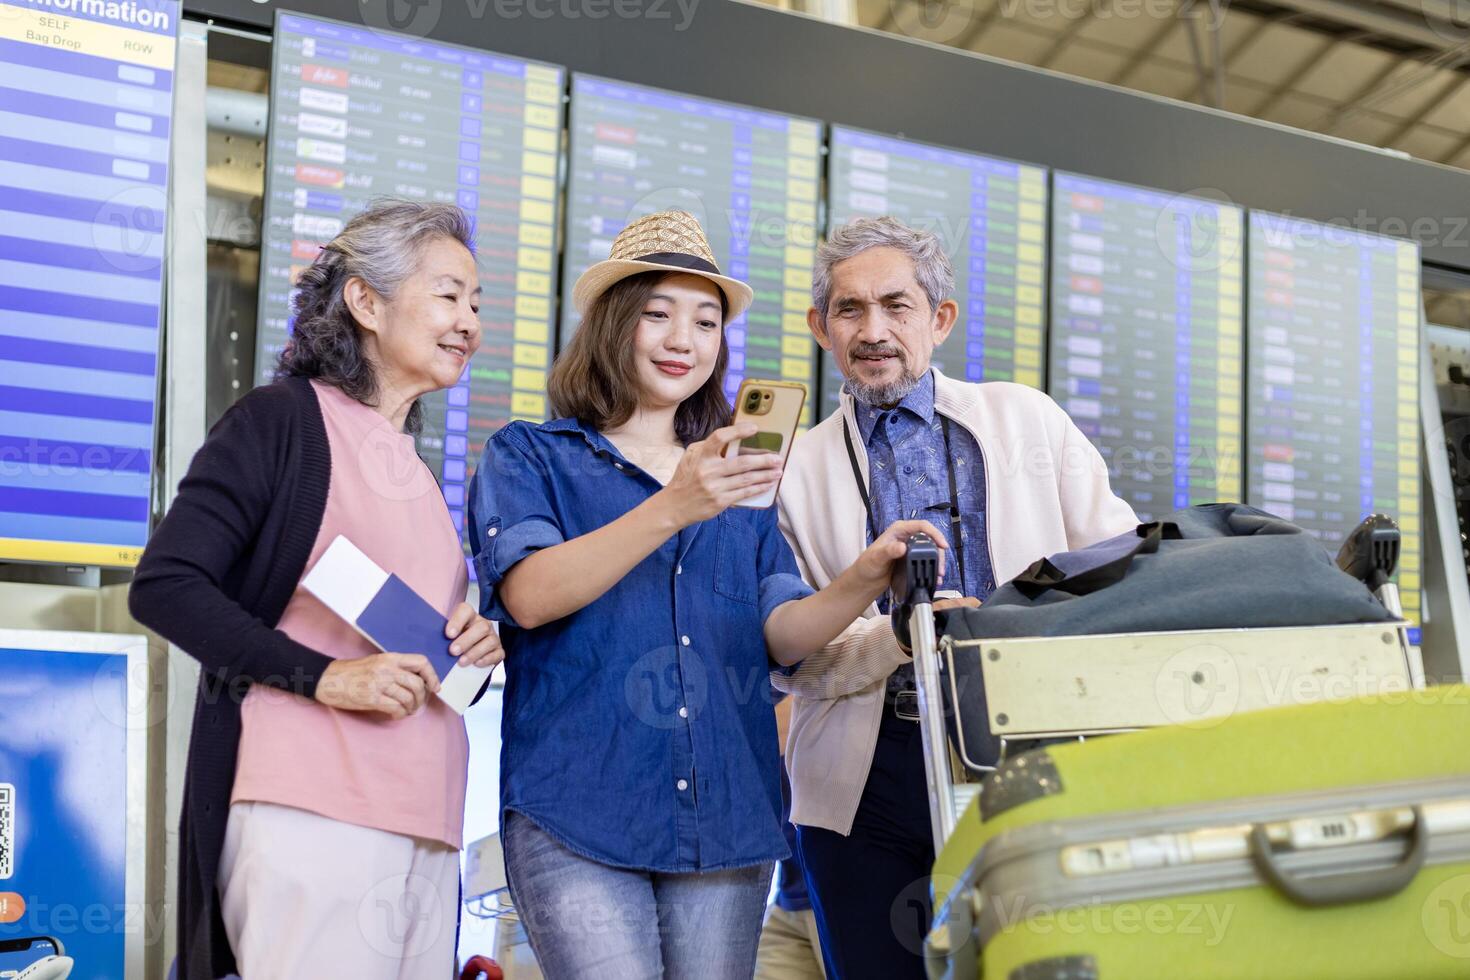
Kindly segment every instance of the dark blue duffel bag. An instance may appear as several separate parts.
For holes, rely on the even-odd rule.
[[[1339,569],[1323,546],[1299,527],[1256,508],[1220,502],[1186,509],[1087,548],[1043,558],[994,592],[981,608],[953,610],[936,615],[938,633],[958,641],[1019,637],[1066,636],[1257,627],[1286,627],[1379,622],[1394,619],[1362,582]],[[976,657],[941,658],[947,710],[962,719],[962,757],[992,766],[1000,753],[1000,741],[990,733],[981,669]]]

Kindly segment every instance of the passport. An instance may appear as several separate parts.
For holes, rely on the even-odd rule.
[[[303,579],[301,585],[383,652],[423,654],[442,683],[437,696],[458,713],[462,715],[490,677],[494,667],[463,667],[449,651],[451,641],[444,635],[448,619],[396,575],[381,568],[344,536],[337,536]]]

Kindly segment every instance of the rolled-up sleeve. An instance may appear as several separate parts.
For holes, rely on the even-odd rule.
[[[494,621],[517,625],[500,598],[498,585],[515,564],[535,551],[562,543],[565,539],[555,511],[549,471],[513,422],[489,440],[472,482],[469,507],[469,538],[480,589],[481,614]]]
[[[759,593],[758,598],[761,621],[765,622],[780,605],[812,595],[814,591],[801,576],[790,546],[779,530],[774,507],[761,513],[758,523],[759,542],[757,564],[759,579]]]

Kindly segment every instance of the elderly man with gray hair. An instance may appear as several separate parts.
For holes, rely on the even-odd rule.
[[[938,237],[887,217],[857,220],[835,229],[817,253],[808,326],[846,378],[838,410],[793,444],[779,496],[780,523],[808,583],[825,588],[892,520],[927,517],[948,532],[942,608],[977,604],[1038,557],[1081,547],[1125,531],[1138,522],[1130,507],[1110,491],[1105,464],[1095,449],[1048,395],[1023,385],[1001,382],[974,384],[949,379],[931,366],[931,355],[953,330],[958,316],[951,265]],[[830,977],[924,977],[920,948],[930,915],[928,877],[934,860],[912,662],[891,632],[886,597],[791,674],[773,676],[774,685],[794,695],[793,721],[785,755],[793,788],[792,815]]]

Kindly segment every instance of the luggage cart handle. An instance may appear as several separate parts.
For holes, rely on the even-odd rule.
[[[952,780],[932,604],[939,580],[941,553],[935,541],[926,534],[918,533],[909,537],[906,554],[897,571],[894,599],[901,600],[908,615],[908,627],[919,705],[920,727],[935,853],[939,853],[953,831],[956,820]]]
[[[940,550],[932,538],[919,531],[908,538],[906,555],[899,568],[899,576],[895,596],[903,605],[910,606],[922,604],[931,604],[938,585]]]
[[[1252,827],[1250,837],[1252,859],[1261,875],[1289,900],[1306,907],[1320,907],[1379,899],[1396,894],[1408,886],[1422,869],[1428,850],[1429,836],[1422,808],[1413,807],[1414,819],[1408,852],[1398,864],[1384,870],[1304,877],[1294,875],[1279,864],[1264,826],[1258,823]]]

